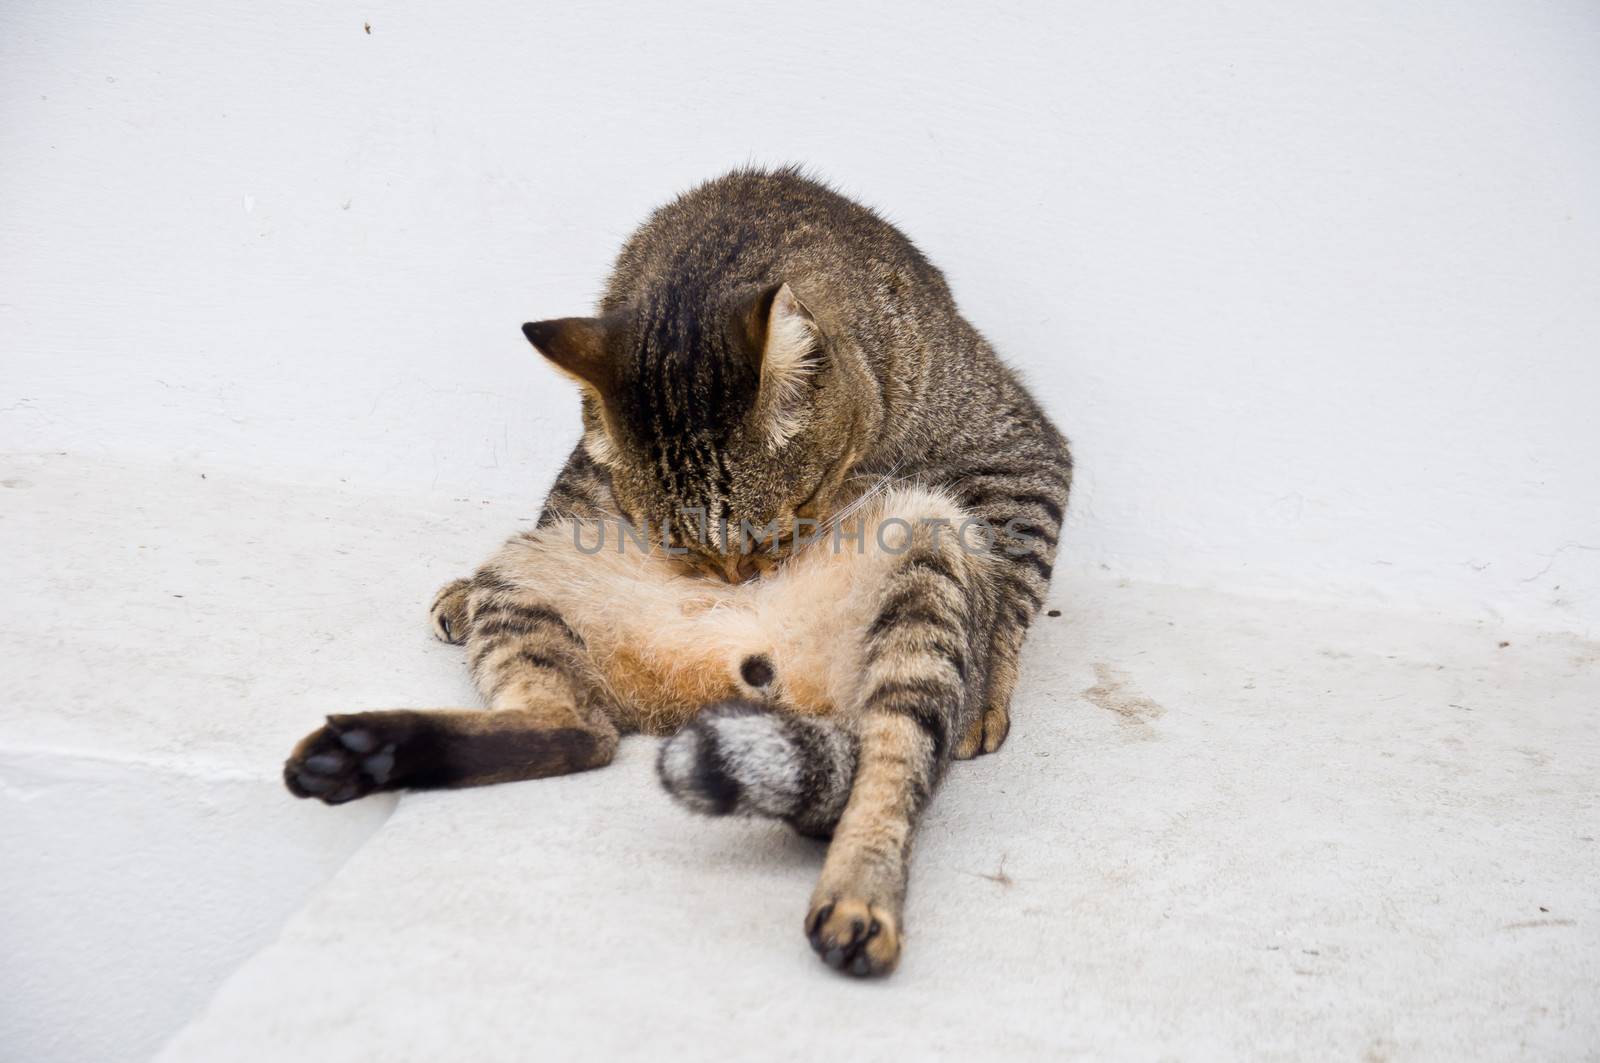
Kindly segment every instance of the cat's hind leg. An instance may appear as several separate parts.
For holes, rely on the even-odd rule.
[[[848,802],[839,820],[804,925],[813,949],[831,966],[856,975],[884,975],[897,965],[903,940],[902,916],[914,826],[948,765],[955,743],[972,725],[984,676],[986,646],[973,636],[982,629],[989,610],[990,557],[966,549],[958,536],[933,529],[958,527],[964,516],[952,501],[937,492],[910,490],[891,495],[877,519],[881,525],[895,519],[910,528],[902,551],[891,558],[872,596],[863,638],[864,664],[849,712],[859,739],[857,767]]]
[[[464,639],[475,680],[489,707],[485,709],[394,710],[333,716],[298,744],[283,768],[286,785],[294,795],[339,804],[376,791],[465,787],[569,773],[603,766],[613,758],[619,735],[583,640],[557,611],[534,594],[486,569],[463,589],[453,584],[440,594],[441,602],[457,591],[466,596],[448,631]]]
[[[325,725],[303,739],[285,765],[285,784],[295,796],[316,798],[337,805],[378,791],[467,787],[572,773],[602,766],[612,760],[618,737],[614,727],[573,720],[532,705],[525,712],[464,709],[374,711],[328,717]]]

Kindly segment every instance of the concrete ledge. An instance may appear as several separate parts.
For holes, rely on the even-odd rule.
[[[830,1058],[1578,1058],[1600,1041],[1593,987],[1600,976],[1600,924],[1593,790],[1600,753],[1593,699],[1600,682],[1597,646],[1575,640],[1162,588],[1066,582],[1031,646],[1013,736],[1001,754],[955,768],[920,837],[904,967],[882,985],[845,981],[814,961],[799,928],[822,849],[763,823],[697,820],[667,803],[651,778],[652,741],[631,740],[616,766],[589,775],[461,793],[414,795],[269,948],[246,965],[160,1057],[167,1063],[216,1060]]]
[[[0,546],[13,575],[0,623],[10,657],[0,679],[1,914],[8,948],[0,1042],[27,1059],[144,1059],[210,996],[161,1054],[164,1061],[691,1058],[1158,1057],[1581,1058],[1600,1043],[1600,898],[1594,779],[1600,776],[1600,645],[1566,636],[1412,614],[1272,601],[1064,574],[1029,646],[1012,738],[1000,754],[955,767],[919,838],[903,969],[881,985],[844,981],[815,962],[799,929],[822,849],[769,824],[695,819],[669,804],[652,779],[653,741],[630,739],[614,767],[584,776],[328,809],[290,800],[276,778],[284,751],[325,711],[469,701],[460,651],[431,641],[422,614],[437,585],[470,568],[530,512],[477,499],[380,498],[233,478],[217,470],[139,468],[39,455],[5,460]]]
[[[278,774],[287,748],[325,713],[356,704],[459,702],[472,696],[456,653],[428,637],[424,613],[434,587],[490,549],[520,516],[476,500],[381,498],[240,478],[218,469],[125,465],[52,454],[0,456],[0,552],[6,574],[0,617],[6,664],[0,673],[0,902],[7,961],[0,976],[0,1054],[33,1060],[145,1060],[198,1009],[226,975],[262,946],[389,813],[393,798],[333,814],[286,799]]]
[[[227,974],[271,940],[284,923],[379,826],[393,808],[393,798],[331,817],[285,802],[277,779],[243,775],[188,774],[163,765],[54,751],[0,751],[0,835],[6,858],[0,865],[0,920],[6,947],[6,1005],[0,1012],[5,1057],[30,1060],[144,1060],[197,1012]]]

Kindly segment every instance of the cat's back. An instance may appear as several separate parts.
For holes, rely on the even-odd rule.
[[[858,289],[875,285],[896,274],[934,300],[950,299],[942,276],[902,233],[875,212],[791,167],[779,169],[740,169],[702,184],[657,209],[623,246],[601,305],[606,312],[635,301],[662,286],[677,286],[690,281],[720,290],[808,277],[829,288]]]

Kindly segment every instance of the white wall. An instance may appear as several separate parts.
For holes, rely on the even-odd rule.
[[[1068,546],[1076,563],[1130,575],[1276,592],[1367,596],[1587,630],[1600,627],[1600,417],[1600,10],[1592,0],[1304,4],[972,3],[633,5],[486,0],[389,4],[11,0],[0,9],[0,446],[244,465],[295,478],[503,496],[541,491],[575,424],[572,397],[529,353],[515,326],[528,318],[583,310],[618,244],[652,204],[737,162],[800,160],[891,215],[946,269],[967,312],[1032,379],[1077,445],[1082,473]]]

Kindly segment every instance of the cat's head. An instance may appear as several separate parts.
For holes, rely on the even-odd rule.
[[[734,296],[713,306],[669,292],[601,317],[555,319],[522,326],[530,343],[583,388],[584,445],[591,457],[608,470],[622,515],[654,540],[689,549],[685,560],[730,581],[750,577],[783,556],[800,520],[825,521],[858,454],[859,403],[832,359],[828,338],[810,310],[786,283]],[[742,521],[763,532],[766,538],[742,534]],[[779,549],[770,549],[775,527]]]

